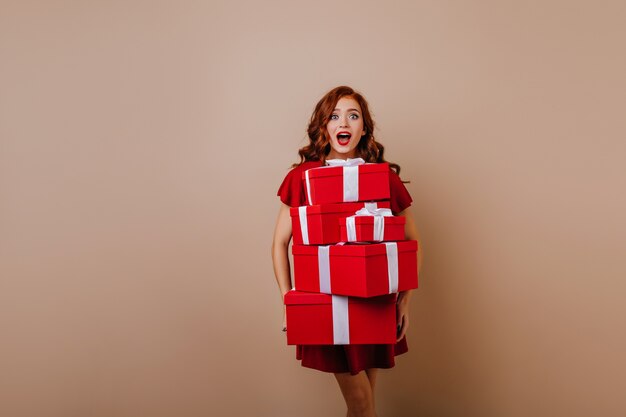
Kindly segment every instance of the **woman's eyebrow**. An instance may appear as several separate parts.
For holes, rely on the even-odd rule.
[[[347,109],[347,111],[354,111],[359,112],[359,110],[355,108],[350,108],[352,109]],[[338,111],[342,109],[336,108],[335,107],[334,111]]]

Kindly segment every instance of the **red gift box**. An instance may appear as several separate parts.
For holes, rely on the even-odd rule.
[[[295,289],[302,291],[317,292],[328,294],[345,295],[360,297],[370,297],[418,288],[417,263],[417,241],[411,240],[397,242],[388,242],[373,244],[360,244],[317,246],[295,245],[292,248],[294,263],[294,277]]]
[[[286,306],[287,340],[288,345],[335,345],[358,344],[388,344],[396,342],[396,294],[364,299],[332,295],[302,292],[293,290],[285,294],[284,301]]]
[[[342,241],[340,230],[340,221],[349,216],[353,215],[360,209],[365,207],[369,209],[386,208],[390,208],[390,204],[387,200],[378,202],[368,203],[359,202],[353,203],[322,204],[322,205],[294,207],[290,209],[292,224],[293,243],[298,245],[303,244],[311,244],[315,245],[332,244]],[[402,239],[384,239],[387,240],[400,240],[404,239],[404,231],[402,231]]]
[[[405,217],[401,216],[358,215],[350,216],[340,221],[340,238],[342,242],[367,242],[398,241],[405,240]]]
[[[389,175],[389,166],[387,162],[378,164],[363,164],[351,166],[326,166],[309,169],[303,173],[307,194],[307,205],[334,203],[364,201],[385,200],[390,198]]]

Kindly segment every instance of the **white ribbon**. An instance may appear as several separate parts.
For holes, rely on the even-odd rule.
[[[343,166],[343,202],[354,202],[358,201],[359,197],[359,183],[358,166]]]
[[[299,209],[299,214],[300,226],[303,243],[305,245],[309,245],[308,226],[307,216],[306,212],[307,206],[300,206]]]
[[[398,293],[398,251],[396,242],[385,242],[388,268],[389,293]]]
[[[305,171],[305,180],[307,191],[307,193],[308,205],[312,205],[311,192],[309,174],[309,170]]]
[[[331,294],[330,271],[329,250],[329,246],[318,246],[318,259],[319,279],[320,293]]]
[[[384,237],[384,217],[388,217],[393,216],[392,211],[387,208],[375,208],[367,207],[367,202],[365,207],[359,210],[352,216],[346,218],[347,240],[354,243],[357,239],[356,234],[355,217],[360,216],[374,216],[374,224],[373,241],[382,241]]]
[[[346,218],[346,224],[347,238],[348,242],[352,242],[356,241],[356,231],[355,220],[355,216],[351,216]]]
[[[332,295],[332,307],[333,329],[333,343],[336,345],[345,345],[350,344],[349,329],[348,297],[342,296]]]

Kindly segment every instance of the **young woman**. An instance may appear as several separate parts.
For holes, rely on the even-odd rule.
[[[326,160],[335,159],[362,158],[367,162],[377,163],[384,162],[384,147],[374,139],[374,122],[370,114],[367,103],[363,96],[349,87],[341,86],[329,91],[317,104],[311,117],[308,129],[309,144],[298,151],[302,162],[294,165],[285,178],[278,191],[282,202],[278,216],[273,239],[272,253],[275,276],[282,296],[292,288],[288,255],[288,246],[292,236],[289,208],[305,205],[306,201],[302,172],[312,168],[324,165]],[[296,357],[301,360],[303,366],[334,374],[346,402],[349,417],[364,416],[371,417],[376,416],[374,404],[374,390],[378,368],[390,368],[394,366],[394,356],[408,351],[405,335],[409,324],[409,307],[411,291],[404,291],[399,294],[397,304],[397,343],[387,345],[315,345],[297,346]],[[391,208],[394,214],[406,217],[406,238],[419,241],[417,230],[409,208],[412,199],[398,175],[401,167],[390,162],[390,192]],[[283,331],[287,330],[283,316]],[[417,258],[421,260],[421,249]]]

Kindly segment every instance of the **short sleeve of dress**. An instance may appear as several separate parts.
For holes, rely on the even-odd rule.
[[[404,184],[401,180],[398,174],[395,173],[395,171],[390,170],[389,180],[390,182],[390,203],[392,212],[396,214],[402,211],[410,206],[413,201],[409,193]]]
[[[284,179],[278,190],[277,196],[278,195],[283,203],[291,207],[297,207],[305,204],[304,185],[301,176],[303,171],[297,167],[290,170]]]
[[[307,161],[290,170],[287,174],[279,188],[277,195],[278,195],[283,203],[291,207],[296,207],[306,205],[306,192],[304,182],[302,179],[303,172],[309,169],[321,166],[321,161]]]

